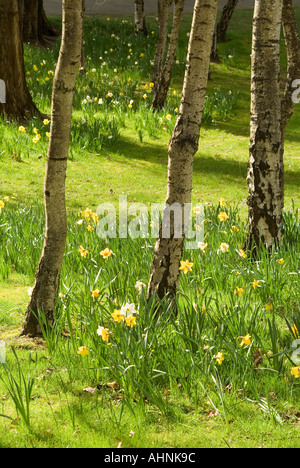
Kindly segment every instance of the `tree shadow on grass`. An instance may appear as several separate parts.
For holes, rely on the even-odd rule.
[[[246,181],[248,162],[239,159],[227,158],[223,156],[217,157],[214,150],[208,149],[206,155],[204,150],[200,148],[196,155],[194,165],[194,175],[214,175],[224,177],[227,182],[232,181]],[[157,174],[157,166],[164,166],[167,171],[168,157],[168,144],[159,142],[154,143],[146,142],[141,143],[135,140],[123,136],[118,145],[117,153],[129,162],[131,160],[142,161],[152,164],[151,171]],[[300,186],[300,170],[291,171],[286,168],[285,175],[286,185]]]

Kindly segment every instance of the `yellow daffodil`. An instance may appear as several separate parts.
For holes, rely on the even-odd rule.
[[[277,263],[281,265],[282,265],[286,262],[285,261],[282,257],[281,259],[277,260]]]
[[[192,268],[194,264],[190,262],[188,261],[190,260],[185,260],[187,261],[180,261],[181,265],[179,269],[182,270],[183,270],[184,274],[187,274],[188,272],[192,272]]]
[[[125,319],[124,314],[121,313],[121,310],[119,310],[115,309],[113,313],[110,315],[113,317],[114,321],[119,323]]]
[[[273,310],[273,306],[272,303],[268,302],[265,306],[266,311],[268,311],[268,312]]]
[[[219,220],[223,222],[227,221],[229,218],[228,214],[225,212],[220,212],[218,216]]]
[[[24,126],[20,126],[19,129],[20,132],[25,133],[26,133],[26,128]]]
[[[43,122],[44,125],[49,125],[50,121],[48,119],[44,119]]]
[[[291,369],[291,375],[293,375],[296,379],[300,378],[300,367],[295,367]]]
[[[255,290],[258,286],[259,288],[259,281],[255,280],[251,283],[249,284],[253,284],[252,285]]]
[[[223,207],[227,206],[226,202],[224,198],[220,198],[219,202],[221,207],[222,205]]]
[[[125,320],[127,326],[132,328],[134,328],[132,327],[136,325],[136,317],[132,316],[128,316],[130,317],[126,317]]]
[[[240,249],[239,251],[239,255],[243,258],[247,258],[247,255],[244,250]]]
[[[110,331],[107,329],[103,327],[99,326],[97,330],[97,334],[103,339],[101,340],[108,342],[109,340]]]
[[[247,334],[246,336],[242,337],[240,337],[242,340],[240,344],[241,347],[245,345],[247,346],[251,344],[251,339],[250,341],[251,335]]]
[[[100,254],[103,258],[107,259],[108,258],[113,254],[111,250],[107,248],[106,249],[100,252]]]
[[[239,228],[235,226],[232,226],[231,231],[231,233],[236,232],[236,233],[239,232]]]
[[[93,291],[92,290],[91,294],[93,298],[95,298],[99,297],[100,293],[99,289],[97,289]]]
[[[88,254],[88,250],[87,250],[82,246],[80,246],[79,250],[78,250],[82,257],[86,258],[87,254]]]
[[[89,232],[93,232],[94,231],[94,227],[90,225],[88,225],[87,229]]]
[[[172,117],[171,114],[168,114],[166,117],[166,119],[170,121]]]
[[[225,358],[224,357],[223,353],[221,352],[219,352],[214,358],[219,365],[223,365],[222,364]]]
[[[244,289],[242,288],[240,288],[237,286],[234,292],[234,294],[239,296],[240,297],[243,295],[244,291]]]
[[[82,356],[83,357],[87,356],[89,355],[89,351],[86,347],[82,346],[83,347],[79,347],[78,350],[78,354]]]

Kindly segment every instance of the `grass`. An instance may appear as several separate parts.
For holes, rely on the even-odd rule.
[[[157,35],[157,23],[150,18],[150,39],[134,37],[132,19],[88,19],[86,40],[87,75],[79,75],[75,98],[67,182],[68,238],[56,312],[57,322],[54,328],[46,328],[41,315],[44,339],[19,338],[19,333],[43,243],[44,219],[42,197],[48,125],[29,121],[24,134],[13,123],[0,125],[1,151],[0,171],[6,186],[0,188],[0,199],[6,201],[0,216],[0,339],[6,342],[6,365],[0,364],[1,426],[0,447],[174,447],[281,447],[299,447],[299,381],[290,373],[295,364],[291,347],[300,329],[299,276],[300,229],[299,224],[299,157],[298,106],[289,125],[286,142],[286,209],[284,222],[285,234],[282,246],[268,255],[264,251],[255,262],[250,256],[243,258],[239,253],[247,232],[245,199],[247,195],[246,176],[249,139],[249,104],[251,29],[251,11],[238,10],[229,30],[229,41],[220,47],[221,63],[212,66],[199,149],[195,160],[193,202],[205,202],[205,232],[206,250],[186,250],[183,257],[193,262],[192,272],[181,276],[177,315],[172,314],[167,299],[161,303],[160,315],[155,314],[155,304],[146,302],[144,287],[137,291],[136,281],[148,282],[154,239],[100,239],[95,230],[88,231],[88,225],[95,226],[87,211],[77,215],[88,206],[95,211],[100,201],[118,204],[120,195],[127,195],[129,202],[161,202],[165,200],[168,143],[179,105],[190,17],[184,19],[174,78],[165,109],[155,115],[151,110],[151,63]],[[52,51],[26,47],[26,66],[29,86],[39,108],[49,113],[52,75],[58,51],[58,44]],[[134,304],[137,320],[132,328],[123,321],[115,322],[111,314],[127,303]],[[108,342],[98,334],[99,326],[109,329]],[[100,253],[106,247],[114,254],[105,260]],[[217,216],[224,210],[230,217],[222,223]],[[35,127],[41,136],[38,143],[32,142]],[[228,243],[228,252],[219,251],[221,243]],[[88,351],[87,357],[77,353],[81,346]],[[78,250],[81,245],[88,251],[85,258]],[[219,206],[221,196],[227,201],[226,206]],[[242,339],[248,335],[251,339],[242,346]]]

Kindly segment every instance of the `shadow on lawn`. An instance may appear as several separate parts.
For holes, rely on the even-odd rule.
[[[232,180],[240,180],[244,182],[246,180],[248,163],[237,159],[213,156],[208,154],[202,155],[206,151],[200,148],[196,155],[194,165],[194,175],[214,175],[228,177]],[[155,170],[155,165],[165,166],[167,170],[168,159],[168,144],[163,145],[158,142],[154,144],[147,142],[140,143],[137,141],[123,136],[118,145],[118,153],[129,160],[144,161],[154,165],[150,170]],[[300,170],[293,171],[286,169],[285,173],[286,181],[286,185],[300,186]]]

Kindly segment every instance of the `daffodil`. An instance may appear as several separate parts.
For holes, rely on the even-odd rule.
[[[166,117],[166,119],[170,121],[172,117],[171,114],[168,114]]]
[[[268,312],[273,310],[273,306],[271,302],[268,302],[265,306],[266,311],[268,311]]]
[[[127,326],[133,328],[136,324],[136,317],[134,316],[128,316],[130,317],[126,317],[125,320]]]
[[[277,263],[281,265],[282,265],[286,262],[285,261],[282,257],[281,259],[277,260]]]
[[[121,313],[121,310],[119,310],[115,309],[113,313],[110,315],[113,317],[114,321],[119,323],[124,320],[125,317],[124,314]]]
[[[187,261],[180,261],[181,265],[179,269],[179,270],[183,270],[184,274],[187,274],[188,272],[192,272],[192,268],[194,264],[190,262],[188,261],[190,260],[185,260]]]
[[[94,299],[95,298],[99,297],[100,293],[99,289],[95,289],[97,290],[91,291],[91,294]]]
[[[144,287],[146,287],[146,285],[141,281],[137,281],[135,285],[135,288],[137,292],[141,292]]]
[[[138,314],[138,312],[135,307],[135,304],[133,303],[125,303],[127,304],[123,304],[121,308],[121,314],[126,318],[133,315]]]
[[[220,198],[220,202],[219,200],[220,206],[226,207],[225,206],[227,205],[225,199],[224,198]]]
[[[251,339],[250,341],[251,335],[247,334],[246,336],[242,337],[240,337],[242,340],[240,344],[241,347],[245,345],[248,346],[251,344]]]
[[[109,340],[110,331],[107,329],[101,326],[99,326],[97,330],[97,334],[103,339],[101,340],[108,342]]]
[[[78,350],[78,354],[82,356],[83,357],[85,357],[89,355],[89,351],[86,347],[82,346],[83,347],[79,347]]]
[[[220,250],[224,253],[228,252],[229,248],[229,245],[226,243],[221,243],[220,248]]]
[[[251,283],[249,284],[253,284],[252,285],[255,290],[258,286],[259,288],[259,281],[255,280]]]
[[[220,212],[218,216],[219,220],[223,222],[226,222],[229,218],[228,214],[225,212]]]
[[[44,125],[49,125],[50,123],[51,122],[47,119],[44,119],[43,122]]]
[[[242,288],[240,288],[237,286],[234,292],[234,294],[239,296],[240,297],[243,295],[244,291],[244,289]]]
[[[86,258],[87,254],[88,254],[88,250],[87,250],[82,246],[80,246],[79,250],[78,250],[82,257]]]
[[[247,256],[246,252],[242,249],[239,250],[239,255],[243,258],[247,258]]]
[[[114,253],[108,248],[106,248],[106,249],[100,252],[100,254],[103,258],[107,259]]]
[[[291,369],[291,375],[293,375],[296,379],[300,378],[300,367],[295,367]]]
[[[25,133],[26,133],[26,128],[24,126],[20,126],[19,129],[20,132]]]
[[[224,357],[223,353],[221,352],[219,352],[214,358],[219,365],[223,365],[222,364],[225,358]]]

